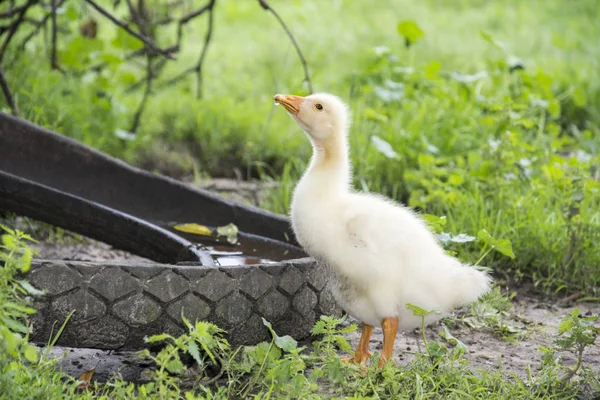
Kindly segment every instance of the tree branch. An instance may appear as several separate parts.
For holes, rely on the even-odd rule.
[[[198,61],[195,66],[186,69],[179,74],[165,82],[162,86],[168,86],[179,82],[189,74],[195,72],[197,76],[197,98],[202,97],[202,81],[203,83],[202,69],[209,45],[211,41],[214,24],[213,12],[216,0],[210,0],[205,6],[185,16],[179,20],[177,39],[177,43],[180,43],[182,36],[182,29],[184,24],[208,11],[208,25],[204,41],[204,45],[200,54]]]
[[[10,43],[15,33],[19,26],[23,21],[25,14],[29,8],[39,0],[29,0],[25,5],[20,8],[17,18],[11,25],[6,37],[0,48],[0,64],[5,56],[5,52],[9,43]]]
[[[0,18],[10,18],[15,15],[22,11],[22,10],[27,8],[27,4],[24,5],[19,7],[12,8],[7,11],[0,13]]]
[[[141,101],[135,114],[130,132],[136,133],[139,126],[144,109],[152,89],[152,82],[154,78],[152,68],[152,55],[147,53],[147,66],[146,85],[144,93]]]
[[[57,12],[58,3],[57,5],[58,0],[51,0],[51,10],[52,26],[51,49],[51,68],[63,72],[58,63],[57,54]]]
[[[27,43],[39,32],[42,27],[44,27],[47,22],[50,18],[51,14],[47,13],[40,21],[39,20],[36,26],[27,37],[24,38],[24,39],[19,46],[19,49],[24,50]],[[62,4],[62,0],[60,4]]]
[[[3,71],[1,67],[0,68],[0,85],[2,89],[5,98],[8,104],[11,109],[13,115],[18,116],[19,116],[19,111],[17,107],[12,94],[9,87],[5,76]]]
[[[124,30],[128,33],[144,43],[147,47],[149,49],[158,54],[170,59],[175,59],[175,57],[169,52],[161,48],[151,40],[151,39],[144,35],[136,32],[127,26],[127,24],[119,20],[105,10],[94,1],[92,0],[84,0],[100,13],[116,25]]]
[[[213,27],[213,8],[215,0],[211,0],[208,19],[209,17],[208,25],[203,48],[196,66],[197,84],[197,98],[202,98],[202,68],[203,64],[207,51],[209,45],[212,37]]]
[[[205,12],[210,10],[211,12],[216,0],[209,0],[209,2],[204,6],[180,18],[178,22],[177,35],[176,44],[180,45],[182,37],[183,26],[188,23],[193,19],[201,15]]]
[[[270,12],[274,15],[281,25],[294,46],[298,55],[300,59],[304,70],[305,80],[307,82],[309,93],[313,93],[312,83],[310,77],[308,70],[307,63],[299,46],[293,35],[288,27],[283,20],[275,10],[268,4],[266,0],[258,0],[262,8]]]

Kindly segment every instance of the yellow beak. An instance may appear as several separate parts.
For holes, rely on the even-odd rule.
[[[274,97],[275,102],[281,104],[290,114],[297,115],[300,109],[300,106],[304,99],[303,97],[293,95],[285,94],[276,94]]]

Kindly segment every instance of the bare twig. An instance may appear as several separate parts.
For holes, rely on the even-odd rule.
[[[294,46],[303,66],[305,77],[305,81],[307,82],[309,93],[313,93],[312,83],[310,77],[308,70],[307,63],[299,46],[293,35],[283,20],[275,10],[268,4],[266,0],[258,0],[262,8],[270,12],[274,15],[281,25]]]
[[[168,86],[179,82],[189,74],[195,72],[197,76],[197,98],[202,97],[202,80],[203,82],[202,69],[203,65],[212,36],[214,25],[213,11],[216,0],[210,0],[205,6],[185,16],[179,21],[177,42],[179,43],[182,37],[182,27],[192,19],[202,14],[207,10],[209,14],[208,19],[208,25],[202,50],[197,63],[193,66],[183,71],[179,74],[165,82],[164,86]]]
[[[209,10],[209,18],[208,25],[203,48],[200,57],[196,66],[197,84],[197,98],[202,98],[202,68],[203,64],[207,51],[209,45],[212,37],[213,27],[213,8],[215,0],[211,0],[211,6]]]
[[[0,63],[1,63],[5,55],[6,50],[8,45],[11,41],[15,33],[19,26],[22,22],[24,18],[25,14],[30,7],[39,0],[30,0],[23,6],[22,6],[15,21],[12,23],[10,28],[6,35],[6,36],[0,48]]]
[[[19,111],[17,107],[12,94],[9,87],[3,71],[1,67],[0,68],[0,85],[5,98],[8,104],[11,109],[13,115],[18,116],[19,116]]]
[[[147,66],[146,83],[146,87],[141,101],[135,114],[130,132],[136,133],[140,123],[141,117],[145,108],[147,101],[152,89],[152,82],[154,77],[152,70],[152,55],[148,53],[147,58]]]
[[[212,11],[214,6],[215,0],[210,0],[206,5],[180,18],[178,22],[176,44],[180,45],[183,33],[183,26],[190,22],[193,19],[201,15],[207,11]]]
[[[58,63],[57,54],[57,14],[58,0],[51,0],[52,7],[51,8],[52,27],[51,48],[51,68],[63,72]]]
[[[24,50],[26,45],[42,28],[47,22],[50,18],[51,14],[49,13],[42,18],[28,36],[24,38],[20,45],[19,44],[19,49]],[[61,3],[62,5],[62,0]]]
[[[153,79],[156,79],[165,65],[166,65],[166,60],[163,58],[154,64],[152,71]],[[137,81],[135,82],[124,90],[125,93],[130,93],[135,91],[145,83],[147,79],[147,73],[146,75]]]
[[[26,3],[25,5],[18,7],[12,8],[7,11],[0,13],[0,18],[10,18],[19,13],[24,9],[26,9],[27,5]]]
[[[95,1],[91,0],[84,0],[89,4],[101,14],[128,33],[144,43],[147,47],[149,49],[158,54],[170,59],[175,59],[175,57],[169,52],[161,48],[145,35],[136,32],[127,26],[127,24],[119,20],[101,7]]]

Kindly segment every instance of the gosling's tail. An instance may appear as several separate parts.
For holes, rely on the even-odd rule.
[[[456,306],[466,305],[476,300],[487,292],[489,291],[492,279],[486,272],[480,271],[469,265],[461,265],[457,270],[453,281],[456,295]]]

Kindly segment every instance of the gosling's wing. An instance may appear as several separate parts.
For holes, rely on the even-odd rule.
[[[431,246],[437,247],[437,241],[425,224],[414,212],[407,208],[393,203],[387,199],[374,196],[370,196],[366,199],[361,199],[350,207],[345,223],[347,239],[354,247],[374,254],[378,254],[384,251],[414,251],[425,250]]]

